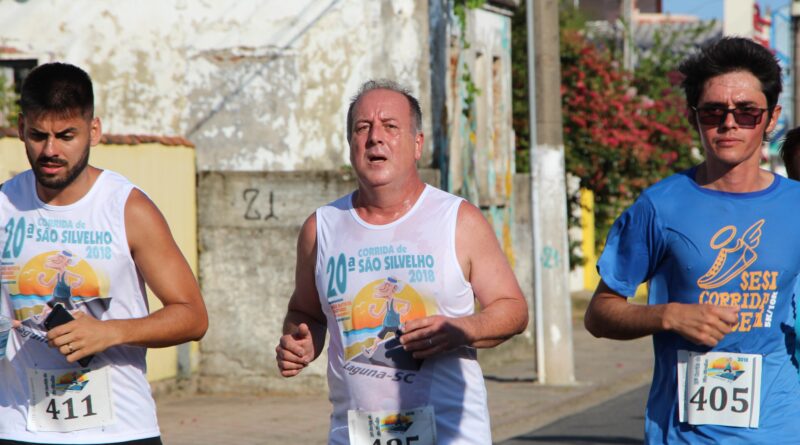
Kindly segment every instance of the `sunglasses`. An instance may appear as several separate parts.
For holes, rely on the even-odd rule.
[[[764,113],[768,109],[753,107],[732,108],[712,107],[705,107],[699,108],[691,107],[697,115],[700,125],[719,126],[726,120],[728,113],[732,114],[736,123],[741,127],[752,128],[761,123],[762,117]]]

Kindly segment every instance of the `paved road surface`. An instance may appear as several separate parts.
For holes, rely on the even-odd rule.
[[[644,338],[624,342],[595,338],[585,330],[578,315],[572,332],[575,355],[575,385],[548,385],[537,383],[534,378],[534,360],[521,360],[509,363],[483,362],[494,441],[500,443],[511,438],[520,438],[532,431],[538,435],[514,444],[585,444],[631,443],[615,441],[614,437],[640,438],[642,427],[633,427],[631,433],[611,435],[594,427],[587,429],[570,428],[561,434],[561,438],[547,442],[540,440],[542,430],[548,437],[554,434],[542,429],[578,412],[583,416],[599,404],[649,383],[652,373],[652,339]],[[326,394],[290,395],[258,392],[253,394],[166,394],[157,398],[159,422],[164,443],[168,445],[251,445],[326,444],[331,407]],[[641,416],[644,404],[643,394],[641,402],[623,402],[634,416]],[[604,442],[592,442],[580,437],[593,435],[598,438],[611,437]],[[594,423],[603,426],[607,417],[604,413]],[[579,417],[578,425],[582,427],[590,424]],[[267,372],[278,372],[273,364]],[[619,415],[622,409],[611,408]]]
[[[645,385],[601,404],[565,418],[530,432],[500,443],[500,445],[571,445],[609,444],[622,445],[643,444],[644,411],[649,385]]]

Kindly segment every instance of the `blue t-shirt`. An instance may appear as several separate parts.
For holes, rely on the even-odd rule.
[[[793,363],[798,370],[798,378],[800,378],[800,317],[796,317],[795,324],[795,335],[794,352]],[[795,315],[797,315],[797,311],[798,295],[800,295],[800,280],[798,280],[796,284],[793,297],[795,302]]]
[[[694,168],[665,179],[644,191],[637,201],[615,221],[598,264],[599,273],[606,284],[621,295],[632,296],[640,283],[649,282],[648,304],[683,303],[704,303],[739,307],[739,324],[713,348],[697,345],[672,332],[661,332],[653,335],[655,369],[647,406],[645,426],[647,443],[800,443],[800,382],[793,364],[795,309],[793,292],[800,269],[800,232],[796,216],[800,195],[800,183],[786,180],[777,175],[768,189],[750,193],[728,193],[702,188],[694,182]],[[677,387],[677,350],[733,352],[762,355],[761,405],[759,428],[748,428],[711,425],[691,425],[678,422]]]

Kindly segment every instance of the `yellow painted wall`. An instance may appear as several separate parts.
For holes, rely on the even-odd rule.
[[[135,145],[99,145],[92,148],[90,163],[97,167],[115,171],[125,176],[145,192],[159,208],[167,220],[178,245],[195,273],[198,265],[195,152],[193,148],[150,143]],[[22,141],[14,138],[0,138],[0,183],[12,176],[29,168]],[[155,381],[177,376],[177,347],[158,349],[149,349],[148,356],[148,380]],[[161,305],[148,288],[148,297],[151,311],[158,309]],[[192,363],[197,364],[198,345],[192,344]]]
[[[594,290],[599,283],[600,277],[596,268],[598,257],[595,247],[596,234],[594,212],[593,213],[594,201],[594,195],[592,191],[587,189],[580,189],[580,195],[581,211],[582,243],[581,248],[586,261],[583,268],[584,272],[584,288],[588,290]],[[648,290],[646,284],[641,284],[637,289],[634,300],[632,301],[643,303],[647,301],[647,294]]]
[[[596,270],[597,256],[595,245],[596,240],[595,221],[593,208],[594,204],[594,195],[592,191],[587,189],[580,189],[581,219],[582,232],[581,249],[586,261],[583,267],[584,277],[584,288],[588,290],[594,290],[599,282],[600,277]]]

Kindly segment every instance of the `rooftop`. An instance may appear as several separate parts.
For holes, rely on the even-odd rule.
[[[180,146],[194,148],[195,146],[191,141],[181,136],[136,135],[107,134],[103,134],[100,143],[111,145],[130,145],[153,144],[158,144],[166,146]],[[0,127],[0,137],[5,137],[18,138],[18,129],[11,127]]]

